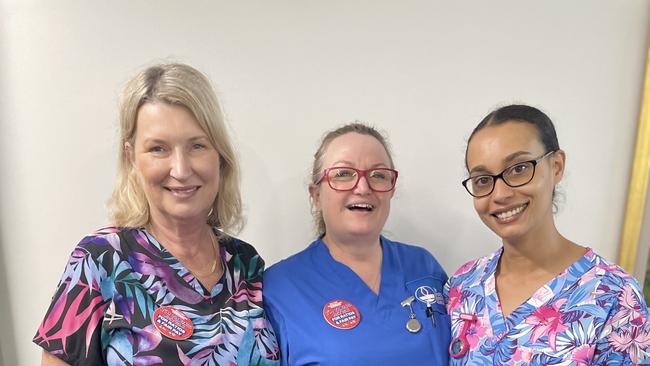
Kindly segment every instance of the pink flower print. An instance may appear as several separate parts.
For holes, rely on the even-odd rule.
[[[644,349],[650,348],[650,329],[644,329],[640,326],[635,326],[626,329],[622,329],[618,332],[614,331],[609,335],[609,342],[617,352],[621,352],[626,351],[630,356],[630,358],[633,363],[639,362]]]
[[[448,300],[448,312],[451,313],[458,307],[461,302],[462,298],[462,294],[461,293],[457,288],[453,287],[449,289]]]
[[[625,322],[629,322],[635,325],[639,325],[643,323],[643,314],[641,306],[637,300],[637,297],[631,286],[625,286],[619,296],[619,310],[612,318],[609,322],[611,324],[617,324],[622,321]]]
[[[584,344],[579,346],[573,351],[571,356],[571,360],[575,362],[576,366],[588,366],[592,364],[592,360],[595,349],[595,345]]]
[[[558,309],[553,306],[542,306],[536,310],[533,314],[525,319],[525,323],[528,324],[533,325],[533,329],[530,341],[534,344],[539,338],[545,334],[547,334],[549,343],[554,352],[556,349],[556,337],[558,332],[562,332],[567,329],[567,326],[561,322],[562,313]],[[557,307],[562,306],[555,303]]]
[[[524,347],[517,347],[512,359],[515,363],[519,363],[523,362],[525,364],[529,364],[532,358],[533,354],[532,350],[530,348]]]
[[[486,333],[486,327],[482,324],[472,324],[469,328],[466,335],[471,349],[473,349],[477,346],[481,339],[485,337]],[[481,322],[481,318],[477,321]]]
[[[466,273],[471,269],[472,269],[476,261],[472,260],[473,261],[469,261],[462,265],[456,272],[454,276],[459,276],[465,273]]]

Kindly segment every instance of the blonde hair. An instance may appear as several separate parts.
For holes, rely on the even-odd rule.
[[[147,103],[160,102],[187,108],[192,114],[203,131],[220,156],[220,176],[219,189],[206,223],[228,232],[237,233],[243,225],[241,201],[239,186],[239,168],[235,153],[226,129],[222,109],[208,79],[199,71],[188,65],[176,63],[152,65],[141,72],[128,82],[120,98],[120,137],[118,169],[115,187],[109,205],[111,222],[118,227],[142,227],[150,222],[150,208],[128,154],[127,143],[134,147],[138,112],[141,106]]]
[[[394,164],[388,142],[386,137],[376,129],[369,125],[359,121],[355,121],[347,124],[334,130],[325,133],[322,139],[321,143],[314,156],[311,175],[311,181],[309,185],[310,190],[316,187],[323,173],[324,168],[322,162],[323,157],[330,143],[335,139],[348,133],[356,133],[373,137],[383,146],[388,156],[390,164],[390,168],[394,170]],[[318,236],[325,235],[326,227],[321,211],[316,209],[312,200],[310,200],[312,215],[314,219],[315,229]]]

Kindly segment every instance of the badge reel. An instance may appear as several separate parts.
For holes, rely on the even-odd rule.
[[[411,333],[416,333],[420,331],[422,327],[420,322],[416,318],[416,316],[413,310],[411,305],[415,298],[414,296],[410,296],[401,302],[401,307],[408,307],[409,313],[409,319],[406,324],[406,329]]]
[[[477,317],[473,314],[461,313],[459,317],[463,322],[460,332],[459,336],[452,339],[449,347],[449,351],[451,356],[456,359],[461,358],[466,354],[470,347],[469,343],[467,339],[467,333],[469,329],[469,326],[477,321]]]
[[[426,305],[426,313],[427,317],[431,318],[432,323],[433,327],[436,327],[436,323],[433,309],[432,305],[436,302],[436,291],[431,288],[432,287],[426,286],[420,286],[416,291],[416,295],[417,299]]]

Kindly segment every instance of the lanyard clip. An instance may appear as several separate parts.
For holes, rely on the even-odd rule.
[[[463,322],[460,332],[459,336],[452,339],[449,346],[449,352],[452,357],[457,359],[462,357],[466,354],[470,347],[469,343],[467,339],[467,333],[471,324],[477,323],[477,317],[473,314],[464,313],[460,313],[459,317]]]

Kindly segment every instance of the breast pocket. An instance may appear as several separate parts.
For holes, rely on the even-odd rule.
[[[450,319],[447,313],[446,306],[446,301],[443,295],[443,289],[445,282],[442,277],[432,276],[426,276],[421,278],[409,281],[405,284],[408,292],[415,297],[412,307],[418,318],[426,326],[427,322],[430,327],[434,327],[434,323],[431,319],[433,316],[435,323],[435,328],[441,327],[448,330],[450,326]]]

